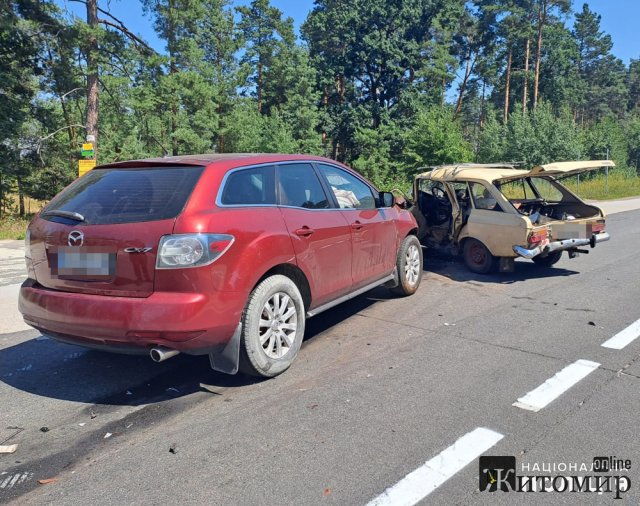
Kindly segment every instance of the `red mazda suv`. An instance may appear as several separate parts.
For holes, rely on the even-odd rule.
[[[306,319],[383,283],[402,295],[414,294],[422,277],[422,249],[416,236],[417,225],[411,213],[395,204],[392,193],[380,192],[356,172],[332,160],[304,155],[211,154],[128,161],[99,166],[80,178],[55,197],[32,221],[25,237],[28,278],[20,288],[19,307],[25,321],[45,335],[63,342],[114,352],[150,354],[155,361],[162,361],[181,352],[194,355],[209,354],[212,369],[234,374],[239,371],[269,378],[286,370],[298,354],[303,338]]]

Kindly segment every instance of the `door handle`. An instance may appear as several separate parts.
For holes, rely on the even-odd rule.
[[[316,231],[306,226],[302,226],[304,227],[295,230],[295,234],[299,236],[307,237],[309,236],[315,232]]]
[[[361,230],[363,227],[362,223],[360,221],[356,221],[350,225],[352,229],[357,230]]]

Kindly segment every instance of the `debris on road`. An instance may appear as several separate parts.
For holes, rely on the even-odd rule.
[[[169,451],[172,454],[177,454],[178,450],[178,446],[175,443],[170,446]]]
[[[589,320],[588,325],[592,326],[596,326],[595,322],[591,321],[590,322]]]
[[[97,416],[97,414],[93,411],[95,410],[91,409],[90,414],[91,419],[95,419]]]
[[[113,434],[108,432],[107,432],[104,437],[104,439],[110,438]]]
[[[86,422],[81,423],[77,424],[81,427],[85,426],[86,424]]]
[[[325,488],[323,492],[323,497],[327,497],[326,496],[330,495],[331,491],[331,489],[329,488]]]
[[[17,444],[12,444],[14,445],[0,445],[0,453],[3,454],[10,454],[15,452],[17,448]]]
[[[166,389],[166,392],[171,392],[180,393],[180,392],[177,388],[173,387],[170,387]]]
[[[40,431],[44,433],[48,432],[50,429],[46,426],[44,426],[40,428]]]
[[[126,393],[126,395],[133,395],[133,393],[131,391],[127,390]]]
[[[38,480],[38,483],[43,485],[55,483],[57,480],[57,478],[47,478],[49,479],[44,479]]]

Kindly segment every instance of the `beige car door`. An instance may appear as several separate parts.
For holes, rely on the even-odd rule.
[[[466,237],[472,237],[482,242],[494,256],[512,257],[516,256],[513,250],[514,245],[527,245],[528,225],[527,220],[521,215],[503,210],[499,203],[492,194],[492,189],[473,181],[469,185],[471,192],[472,208],[465,228],[460,236],[460,240]]]

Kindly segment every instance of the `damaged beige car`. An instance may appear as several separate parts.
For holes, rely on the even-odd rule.
[[[598,243],[609,240],[609,235],[605,230],[605,216],[602,210],[585,202],[561,183],[560,179],[605,167],[614,167],[612,160],[560,162],[537,166],[530,170],[523,170],[512,164],[465,164],[434,167],[416,176],[413,189],[414,201],[411,210],[419,225],[419,239],[424,246],[453,254],[461,254],[467,267],[473,272],[487,273],[497,268],[502,272],[513,272],[515,258],[520,257],[533,260],[539,266],[550,267],[559,261],[564,250],[571,259],[589,251],[586,247],[594,248]]]

